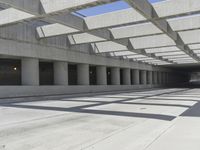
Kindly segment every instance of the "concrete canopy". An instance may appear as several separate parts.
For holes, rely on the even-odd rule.
[[[147,0],[124,0],[130,7],[128,8],[101,14],[92,16],[77,16],[72,13],[85,8],[111,3],[116,0],[79,0],[73,1],[59,0],[55,1],[51,0],[0,0],[3,9],[0,13],[0,25],[14,24],[20,21],[44,20],[47,24],[43,25],[38,25],[36,28],[38,40],[50,38],[56,38],[57,36],[66,35],[68,41],[69,47],[92,49],[94,53],[100,54],[105,53],[112,57],[117,57],[158,65],[168,64],[172,65],[182,63],[184,59],[189,63],[196,63],[200,62],[199,53],[193,49],[199,49],[200,38],[198,33],[200,32],[199,28],[200,16],[199,18],[200,5],[198,0],[169,0],[150,4]],[[177,60],[179,55],[185,55],[185,58]],[[177,58],[171,59],[165,56],[173,56],[175,54]],[[6,16],[7,12],[11,15]],[[144,59],[139,58],[143,55]],[[180,7],[176,8],[178,4]]]

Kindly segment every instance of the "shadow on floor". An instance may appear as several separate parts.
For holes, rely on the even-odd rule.
[[[27,105],[18,103],[2,104],[1,106],[5,107],[16,108],[32,109],[36,110],[40,110],[59,111],[67,112],[84,113],[90,114],[105,115],[119,116],[128,117],[137,117],[142,118],[157,119],[161,120],[170,121],[176,118],[176,116],[167,115],[157,114],[145,113],[127,112],[118,111],[100,110],[95,110],[89,109],[89,108],[97,106],[101,106],[111,104],[117,104],[124,103],[130,100],[130,99],[132,100],[143,99],[154,96],[160,96],[165,94],[169,94],[173,93],[182,92],[189,90],[189,89],[180,89],[176,91],[173,91],[163,92],[155,94],[151,94],[147,96],[146,95],[138,98],[127,98],[120,100],[105,102],[104,101],[86,105],[72,107],[66,108],[63,107],[41,106]],[[155,104],[160,106],[166,106],[170,104]],[[145,105],[156,105],[154,104],[152,104],[148,103]],[[182,106],[181,104],[181,107],[188,107],[186,106]],[[175,105],[171,105],[169,106],[173,106]]]
[[[200,102],[199,102],[192,107],[180,115],[182,116],[195,117],[200,117]]]

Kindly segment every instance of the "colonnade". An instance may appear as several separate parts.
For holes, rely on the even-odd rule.
[[[148,70],[142,70],[130,68],[111,67],[109,66],[96,66],[96,85],[107,85],[107,67],[111,68],[111,85],[121,85],[119,84],[128,85],[149,85],[147,84],[156,85],[163,85],[169,83],[169,74],[168,72],[164,72]],[[22,81],[22,85],[39,86],[39,61],[38,59],[30,58],[24,58],[21,62],[21,69],[22,77],[21,75]],[[53,63],[54,69],[54,85],[68,85],[68,75],[69,71],[67,62],[59,61],[57,61]],[[88,64],[77,64],[77,85],[88,85],[90,84],[90,80],[89,69],[90,65]],[[120,69],[122,69],[122,77],[120,77]],[[120,83],[120,80],[122,80],[122,83]]]

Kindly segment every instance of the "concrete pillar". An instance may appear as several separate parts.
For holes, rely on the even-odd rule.
[[[166,84],[169,84],[169,74],[170,73],[166,72]]]
[[[158,80],[158,84],[161,84],[161,72],[157,72]]]
[[[98,66],[96,67],[97,81],[97,85],[107,85],[107,79],[106,66]]]
[[[160,80],[159,82],[162,86],[163,82],[163,73],[161,71],[159,74],[159,80]]]
[[[78,83],[77,81],[78,85],[89,85],[89,65],[87,64],[78,64],[77,67],[78,79]]]
[[[39,61],[38,59],[30,58],[23,58],[21,62],[21,66],[22,72],[21,70],[22,76],[22,85],[30,85],[34,86],[39,85]]]
[[[162,84],[165,84],[165,72],[162,72],[161,75]]]
[[[163,72],[163,84],[166,84],[166,72]]]
[[[120,68],[114,67],[112,68],[111,69],[111,84],[114,85],[120,85]]]
[[[152,71],[148,71],[148,79],[150,86],[153,82],[152,79],[153,81],[152,75]]]
[[[141,73],[141,80],[143,85],[146,85],[147,83],[147,72],[144,70],[142,70]]]
[[[156,71],[153,72],[154,79],[154,83],[155,85],[158,84],[158,75]]]
[[[139,77],[140,79],[139,70],[135,69],[133,70],[132,71],[132,76],[133,84],[135,85],[139,85],[139,79],[140,81]]]
[[[123,71],[123,84],[126,85],[131,85],[130,71],[130,69],[126,68],[124,68]]]
[[[57,85],[68,85],[68,64],[67,62],[63,62],[59,61],[61,62],[57,61],[59,62],[54,62],[54,84]]]

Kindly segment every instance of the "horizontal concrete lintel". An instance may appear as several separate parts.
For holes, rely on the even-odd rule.
[[[65,61],[73,63],[84,63],[96,65],[102,65],[114,67],[130,68],[137,69],[149,70],[162,71],[170,71],[170,70],[160,67],[156,67],[149,65],[135,62],[131,62],[127,60],[123,60],[111,58],[83,53],[76,51],[59,48],[42,45],[32,43],[28,43],[11,40],[5,39],[0,39],[0,43],[1,47],[0,51],[0,55],[12,56],[21,58],[24,57],[28,57],[42,59],[50,60],[55,61],[55,60],[60,61]]]

